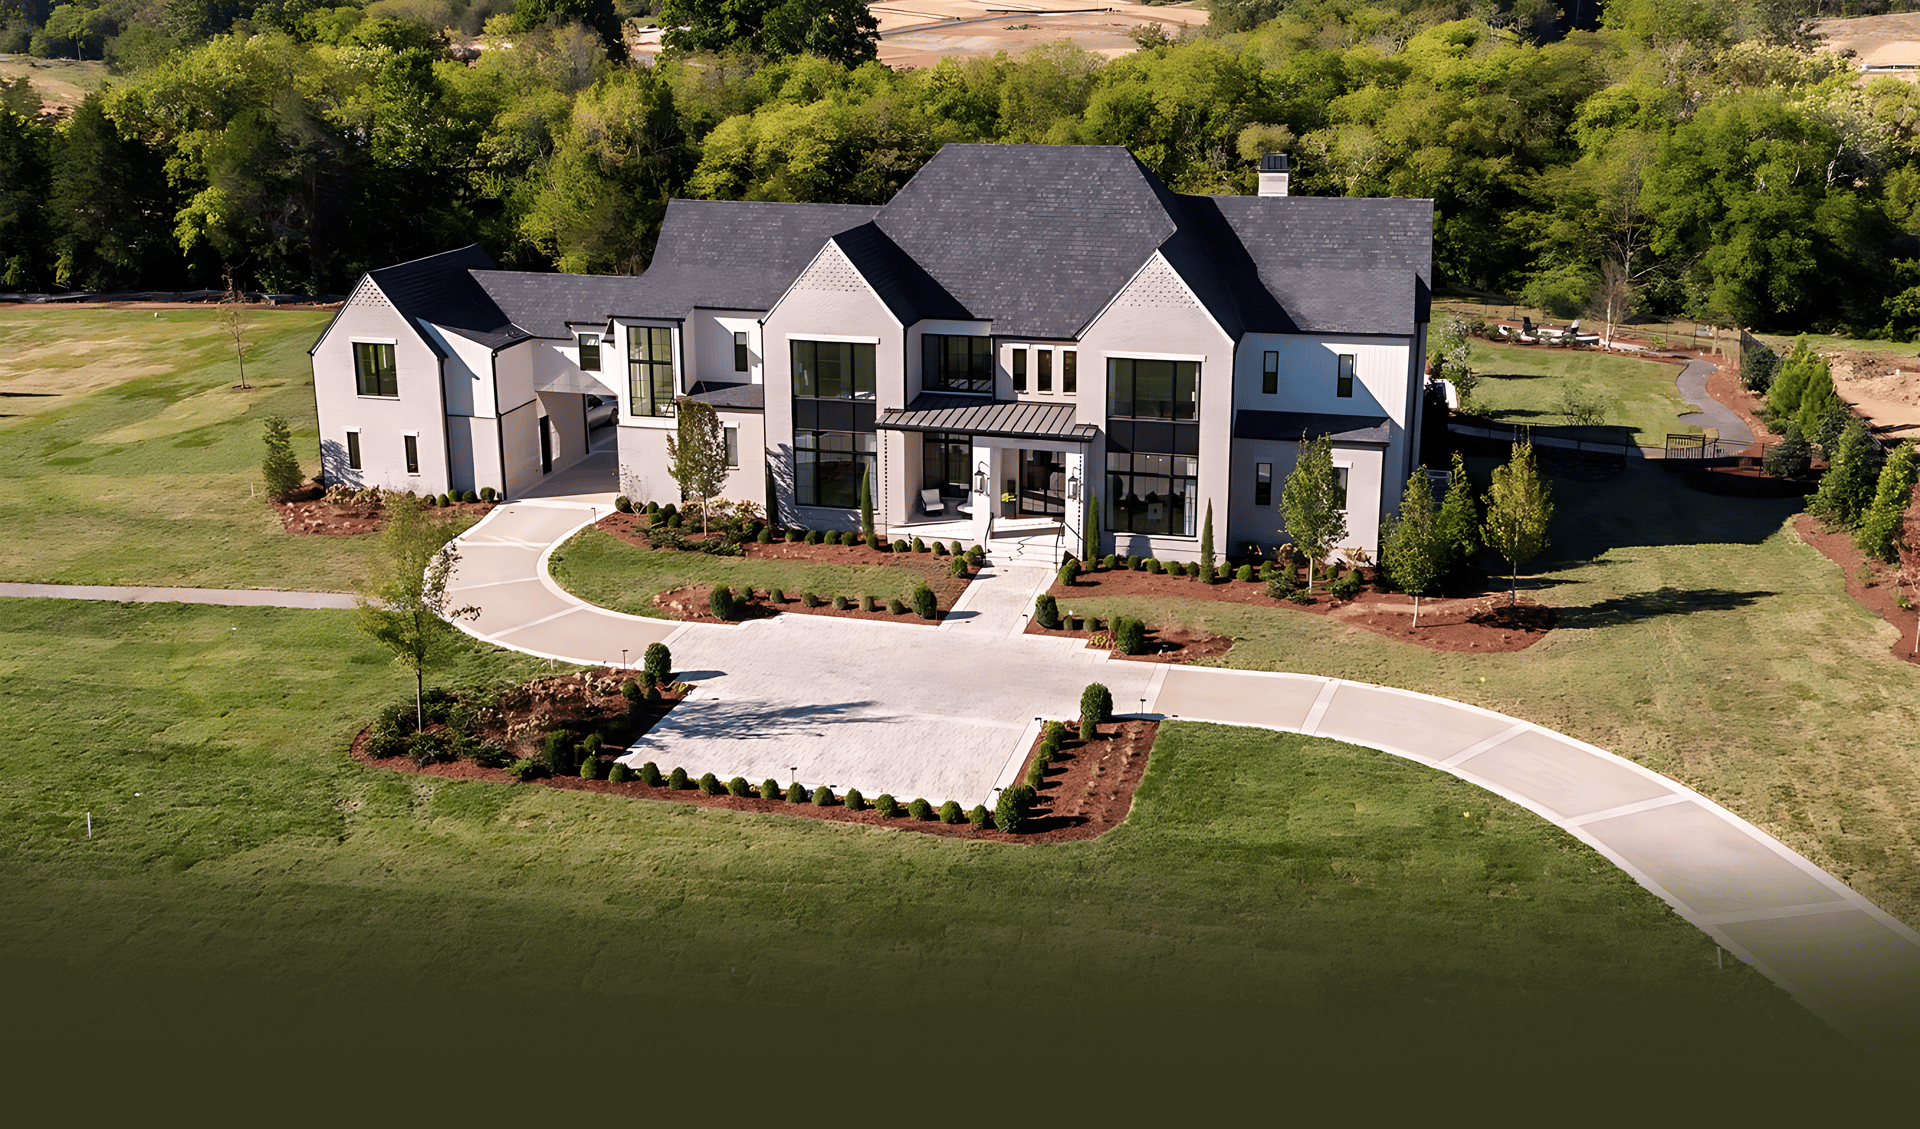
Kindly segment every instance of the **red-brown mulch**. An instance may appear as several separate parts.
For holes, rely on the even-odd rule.
[[[377,501],[338,503],[325,500],[322,487],[315,483],[304,488],[288,501],[271,503],[279,515],[287,533],[330,536],[366,534],[379,531],[385,524],[386,513],[384,505]],[[496,502],[455,503],[436,512],[483,516],[494,508]]]
[[[679,790],[632,781],[620,783],[571,777],[544,777],[531,782],[545,787],[839,822],[857,823],[942,836],[1008,842],[1046,842],[1091,839],[1121,823],[1129,812],[1157,731],[1157,721],[1134,719],[1100,725],[1096,742],[1068,741],[1056,757],[1025,830],[1018,834],[912,818],[905,811],[913,796],[896,797],[901,812],[885,819],[870,807],[856,813],[845,808],[840,797],[829,807],[754,796],[708,795],[695,787]],[[633,672],[604,668],[527,683],[525,693],[483,719],[481,738],[502,743],[517,756],[532,756],[542,734],[555,727],[592,731],[601,719],[624,710],[627,703],[617,689]],[[411,774],[506,784],[516,783],[506,768],[485,768],[468,759],[420,766],[405,757],[374,759],[364,752],[370,729],[363,729],[353,740],[348,755],[370,767]],[[685,696],[684,689],[665,693],[659,706],[646,710],[640,727],[628,736],[629,746],[603,746],[603,762],[622,755]],[[1023,775],[1041,744],[1037,738],[1022,765]],[[947,798],[925,797],[936,810]],[[663,778],[677,766],[661,765]]]
[[[1916,628],[1920,611],[1899,608],[1898,599],[1904,594],[1911,603],[1920,600],[1920,591],[1914,583],[1901,581],[1903,570],[1896,566],[1872,560],[1856,546],[1849,531],[1831,531],[1814,516],[1804,513],[1794,516],[1793,527],[1801,538],[1840,568],[1847,594],[1864,608],[1895,627],[1900,633],[1889,652],[1903,661],[1920,663],[1920,653],[1916,653]],[[1910,503],[1905,525],[1906,543],[1920,545],[1920,521]],[[1912,573],[1915,562],[1910,560],[1906,572]]]
[[[1412,597],[1365,588],[1353,599],[1339,599],[1321,587],[1306,606],[1266,596],[1264,583],[1233,580],[1204,586],[1199,579],[1128,570],[1086,572],[1071,589],[1055,583],[1050,590],[1063,615],[1073,609],[1073,599],[1106,596],[1176,597],[1237,603],[1288,611],[1323,615],[1360,628],[1442,652],[1504,653],[1523,650],[1544,638],[1556,622],[1553,608],[1522,598],[1509,608],[1509,594],[1490,587],[1461,598],[1424,597],[1420,602],[1418,628],[1412,626],[1414,607]],[[1092,632],[1045,631],[1030,623],[1028,633],[1090,638]],[[1199,653],[1160,661],[1184,661],[1213,656],[1212,644],[1202,643]]]
[[[801,603],[801,591],[785,592],[786,602],[773,605],[767,589],[754,589],[733,622],[782,614],[809,614],[930,626],[942,622],[966,589],[972,577],[950,576],[951,557],[924,553],[900,553],[870,549],[863,545],[833,545],[777,540],[767,544],[746,542],[744,559],[805,561],[854,566],[880,566],[917,574],[935,596],[937,612],[935,620],[920,619],[909,605],[902,615],[891,614],[882,600],[873,612],[860,611],[857,592],[820,592],[821,606],[809,609]],[[654,603],[684,621],[719,623],[710,612],[711,586],[688,586],[657,595]],[[642,515],[615,513],[598,521],[594,527],[637,547],[653,551],[645,536],[646,522]],[[845,611],[835,610],[830,603],[835,595],[846,595],[854,605]],[[688,538],[698,540],[698,530],[688,532]],[[744,596],[744,590],[736,589],[736,597]]]

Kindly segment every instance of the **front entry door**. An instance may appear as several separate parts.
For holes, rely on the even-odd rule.
[[[539,431],[541,462],[543,474],[552,472],[552,434],[550,417],[542,416],[539,419]]]
[[[1025,516],[1063,517],[1066,471],[1064,454],[1050,451],[1021,450],[1020,513]]]

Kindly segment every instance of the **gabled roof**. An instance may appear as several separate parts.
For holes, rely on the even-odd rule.
[[[473,278],[471,271],[492,271],[496,265],[476,243],[460,249],[369,272],[368,276],[396,308],[415,328],[423,321],[495,350],[529,336],[515,325]]]
[[[571,339],[574,334],[571,324],[602,324],[619,308],[627,303],[639,280],[632,276],[608,276],[484,270],[475,270],[472,277],[511,322],[531,336],[552,339]]]
[[[869,222],[833,236],[833,241],[904,326],[926,319],[971,320],[974,316],[917,262],[903,251],[873,223]]]
[[[976,318],[993,320],[995,334],[1058,339],[1073,338],[1179,227],[1168,206],[1175,199],[1125,148],[1105,146],[949,145],[942,148],[874,218],[877,226]]]
[[[612,311],[619,316],[685,317],[695,308],[769,310],[832,236],[867,222],[878,210],[875,206],[721,201],[675,199],[669,202],[652,266],[624,297],[625,307]]]
[[[1192,198],[1197,215],[1210,203],[1232,238],[1210,224],[1216,247],[1225,243],[1242,248],[1264,291],[1271,296],[1282,316],[1268,325],[1271,309],[1256,317],[1249,308],[1248,329],[1283,332],[1412,334],[1417,323],[1429,319],[1433,204],[1430,200],[1293,197],[1224,196]]]

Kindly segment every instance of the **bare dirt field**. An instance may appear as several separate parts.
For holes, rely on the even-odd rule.
[[[1920,438],[1920,356],[1907,358],[1904,363],[1898,358],[1852,350],[1821,351],[1828,359],[1838,395],[1863,415],[1878,434],[1892,438]]]
[[[1139,48],[1128,33],[1137,27],[1158,23],[1171,38],[1186,26],[1204,26],[1209,18],[1204,8],[1193,6],[1154,6],[1124,2],[1033,4],[983,2],[979,0],[899,0],[893,3],[868,5],[880,26],[879,60],[895,68],[929,67],[945,57],[989,56],[1003,51],[1016,56],[1035,46],[1065,39],[1085,50],[1111,58],[1131,53]]]
[[[1877,71],[1881,68],[1920,67],[1920,13],[1902,13],[1874,16],[1813,20],[1814,33],[1824,40],[1826,49],[1837,52],[1853,51],[1855,63]]]
[[[108,76],[104,62],[36,58],[25,55],[0,54],[0,79],[27,77],[41,98],[43,112],[71,113],[88,94],[99,88]]]

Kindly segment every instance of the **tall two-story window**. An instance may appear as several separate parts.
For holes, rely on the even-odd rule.
[[[994,382],[991,341],[988,337],[926,334],[923,338],[923,354],[922,385],[925,390],[992,394]]]
[[[801,505],[852,509],[858,506],[861,480],[876,467],[875,344],[794,340],[792,346],[796,502]]]
[[[672,331],[665,327],[630,326],[627,330],[631,410],[634,416],[670,416],[674,414],[674,382],[672,352]]]
[[[579,333],[577,337],[579,356],[579,367],[584,371],[601,371],[601,339],[599,334],[587,333]]]
[[[398,397],[397,376],[394,343],[354,342],[352,346],[358,394],[364,396]]]
[[[1197,401],[1200,366],[1198,362],[1113,358],[1108,361],[1109,412],[1107,470],[1109,507],[1113,531],[1193,537],[1197,521],[1197,463],[1199,443]]]
[[[1353,397],[1355,361],[1355,355],[1339,355],[1337,361],[1336,396],[1343,398]]]

